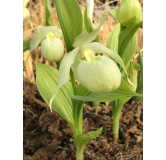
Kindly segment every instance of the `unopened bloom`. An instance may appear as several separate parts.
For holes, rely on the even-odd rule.
[[[39,44],[41,41],[41,52],[44,58],[50,62],[56,62],[60,60],[61,60],[62,57],[64,52],[64,46],[60,38],[62,36],[62,32],[56,26],[52,26],[44,27],[38,26],[37,31],[37,32],[34,36],[31,41],[30,48],[31,51],[35,49]]]
[[[115,18],[124,26],[129,27],[142,21],[143,19],[143,14],[141,6],[138,0],[122,0],[121,4],[120,5],[118,10],[114,9],[113,10],[109,10],[107,11],[114,15]]]

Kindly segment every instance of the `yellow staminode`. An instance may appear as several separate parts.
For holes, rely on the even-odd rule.
[[[78,59],[81,61],[83,60],[91,62],[94,60],[95,60],[95,54],[92,50],[83,48],[84,47],[80,47],[80,50]]]
[[[48,42],[53,42],[55,38],[55,34],[53,32],[49,32],[51,33],[48,33],[46,37]]]

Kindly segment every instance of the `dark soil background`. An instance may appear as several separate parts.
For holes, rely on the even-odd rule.
[[[28,80],[24,80],[24,88],[25,92],[23,106],[26,109],[23,113],[23,159],[26,160],[75,160],[75,146],[73,142],[70,142],[70,140],[73,136],[72,132],[67,123],[60,115],[55,112],[51,112],[48,106],[41,97],[37,89],[36,85],[29,82]],[[83,107],[83,133],[96,130],[103,126],[103,130],[101,135],[87,144],[84,153],[84,160],[143,160],[143,104],[142,100],[137,103],[129,101],[131,102],[124,105],[121,116],[120,120],[119,139],[119,144],[115,144],[111,142],[112,138],[112,131],[113,127],[112,120],[112,110],[110,105],[101,104],[99,107],[93,108],[89,105],[91,103],[87,102]]]

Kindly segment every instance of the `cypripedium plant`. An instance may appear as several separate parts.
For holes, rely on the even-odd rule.
[[[23,20],[28,19],[30,19],[30,13],[28,9],[26,7],[29,1],[30,0],[23,0]]]
[[[143,14],[141,6],[138,0],[122,0],[121,5],[120,3],[119,9],[108,10],[108,12],[110,12],[115,18],[117,20],[124,26],[129,27],[142,21],[143,19]]]
[[[64,46],[60,38],[62,35],[62,34],[61,30],[56,27],[58,26],[49,26],[45,27],[39,26],[37,28],[37,32],[33,37],[30,44],[30,51],[32,52],[39,44],[41,41],[41,52],[44,58],[50,62],[56,62],[60,61],[64,53]]]
[[[93,101],[106,102],[115,100],[122,98],[134,96],[139,96],[130,87],[130,85],[134,85],[130,76],[127,72],[127,69],[121,57],[114,51],[106,47],[102,44],[98,42],[93,42],[96,38],[101,27],[107,18],[107,15],[99,19],[100,23],[99,27],[91,32],[82,34],[82,14],[79,6],[77,0],[54,0],[58,17],[61,27],[67,49],[67,53],[61,62],[59,72],[56,68],[43,64],[36,64],[37,71],[36,80],[38,89],[41,95],[47,104],[49,104],[50,108],[58,113],[66,120],[73,132],[74,138],[70,140],[75,143],[76,149],[76,160],[83,160],[83,155],[84,149],[87,143],[101,134],[103,128],[87,133],[82,133],[83,105],[85,101]],[[51,27],[39,27],[35,36],[32,38],[30,47],[31,51],[36,48],[41,41],[41,50],[42,48],[42,42],[44,46],[49,43],[53,43],[55,37],[53,36],[60,37],[60,31]],[[44,53],[51,53],[49,47],[44,49]],[[106,55],[109,57],[96,55],[96,53],[101,53]],[[80,83],[78,86],[76,86],[75,77]],[[71,77],[71,83],[69,80]],[[54,47],[54,44],[51,46]],[[52,58],[52,56],[48,56]]]
[[[130,80],[134,85],[129,84],[126,79],[125,75],[122,76],[126,83],[127,83],[131,90],[135,92],[137,87],[137,76],[135,70],[139,70],[140,66],[140,65],[132,61],[133,56],[135,53],[138,45],[137,40],[136,32],[138,28],[142,25],[143,21],[142,20],[143,15],[141,7],[138,1],[139,0],[122,0],[122,1],[119,7],[119,10],[108,10],[108,12],[114,15],[114,16],[119,22],[114,28],[111,32],[107,40],[107,47],[117,52],[122,59],[125,65],[128,70],[128,75]],[[132,96],[130,97],[120,98],[111,102],[111,104],[113,112],[113,137],[112,141],[116,143],[118,143],[119,131],[119,122],[121,110],[123,106],[128,100],[132,98]],[[136,91],[141,94],[143,92],[141,92]],[[143,82],[139,85],[142,86]],[[139,98],[137,97],[137,99],[141,99]]]

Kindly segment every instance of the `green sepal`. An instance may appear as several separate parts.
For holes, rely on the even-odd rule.
[[[118,11],[120,10],[116,9],[113,9],[109,10],[104,10],[106,11],[111,14],[112,14],[115,19],[118,20]]]
[[[52,25],[51,16],[51,11],[50,4],[50,0],[44,0],[45,16],[45,25],[47,26],[51,26]]]

